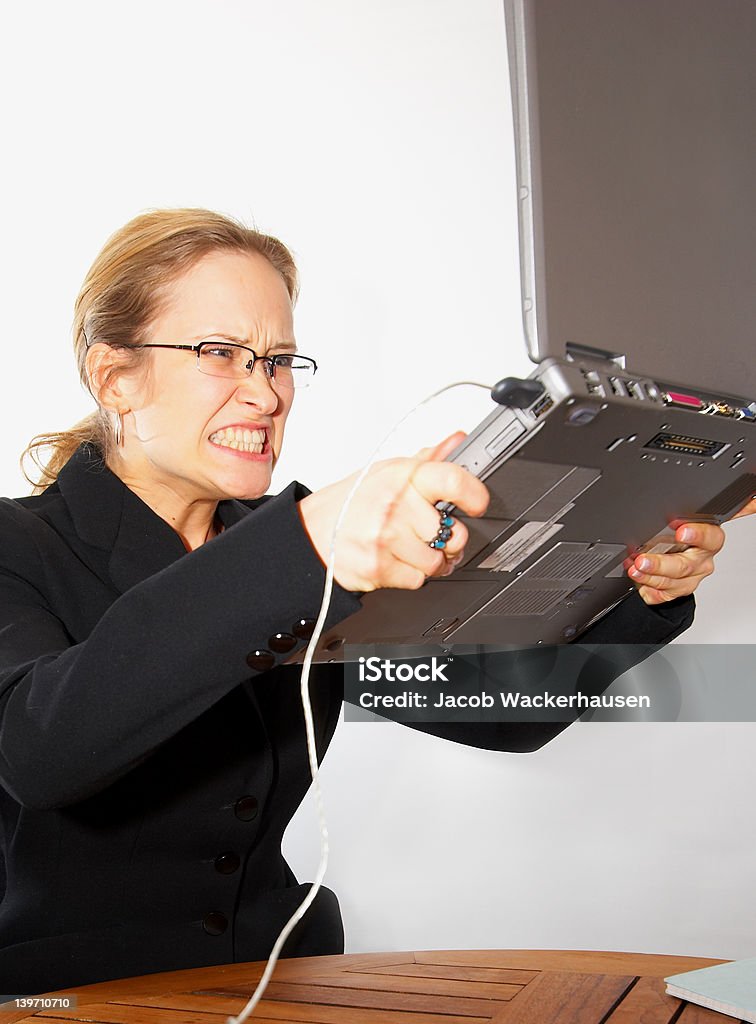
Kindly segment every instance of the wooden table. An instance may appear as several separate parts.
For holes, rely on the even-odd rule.
[[[280,961],[267,992],[250,1020],[258,1024],[477,1024],[553,1024],[733,1024],[733,1019],[665,995],[663,976],[723,962],[696,958],[605,952],[517,950],[471,950],[345,955]],[[48,1024],[60,1020],[107,1022],[111,1024],[226,1024],[226,1017],[240,1013],[265,966],[257,963],[162,973],[66,990],[78,996],[78,1008],[70,1010],[0,1011],[0,1024]]]

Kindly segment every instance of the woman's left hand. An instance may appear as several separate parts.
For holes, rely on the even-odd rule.
[[[647,605],[659,604],[692,594],[701,582],[714,571],[714,557],[721,549],[725,540],[725,534],[721,527],[712,524],[698,523],[682,524],[675,532],[676,542],[690,545],[684,552],[665,554],[639,554],[628,567],[628,574],[638,587],[639,594]],[[742,509],[733,518],[756,514],[756,496]]]

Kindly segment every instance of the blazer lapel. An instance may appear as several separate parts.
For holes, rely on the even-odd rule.
[[[67,504],[77,535],[87,544],[109,554],[108,571],[114,585],[120,594],[165,568],[187,552],[180,535],[107,468],[99,451],[92,445],[82,444],[59,473],[58,486]],[[224,526],[229,527],[246,515],[250,508],[240,501],[228,500],[219,503],[219,514]]]

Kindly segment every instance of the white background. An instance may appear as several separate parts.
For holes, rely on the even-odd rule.
[[[296,322],[300,349],[321,362],[317,386],[297,399],[274,490],[296,477],[315,487],[356,469],[399,416],[431,391],[461,376],[487,381],[528,371],[519,317],[515,191],[503,13],[497,0],[195,0],[114,5],[70,0],[16,5],[5,18],[0,76],[4,113],[2,457],[0,493],[28,494],[16,457],[34,433],[67,427],[93,408],[76,377],[69,333],[74,298],[89,264],[109,233],[146,207],[199,205],[231,213],[283,238],[297,254],[304,285]],[[463,748],[395,726],[343,723],[322,772],[333,838],[329,883],[342,897],[349,950],[531,946],[624,949],[735,957],[756,954],[752,725],[580,724],[534,755],[506,755]],[[753,522],[732,523],[716,576],[701,588],[697,622],[685,641],[750,643],[753,629]],[[448,394],[410,424],[390,450],[409,451],[476,422],[489,406],[485,395],[465,389]],[[319,856],[312,812],[305,806],[288,833],[287,853],[299,877],[312,877]]]

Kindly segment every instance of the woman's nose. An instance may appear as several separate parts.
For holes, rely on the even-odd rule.
[[[255,364],[252,373],[246,376],[238,382],[237,394],[241,401],[254,405],[262,411],[272,413],[278,406],[279,398],[268,372],[267,364],[262,360],[258,360]]]

